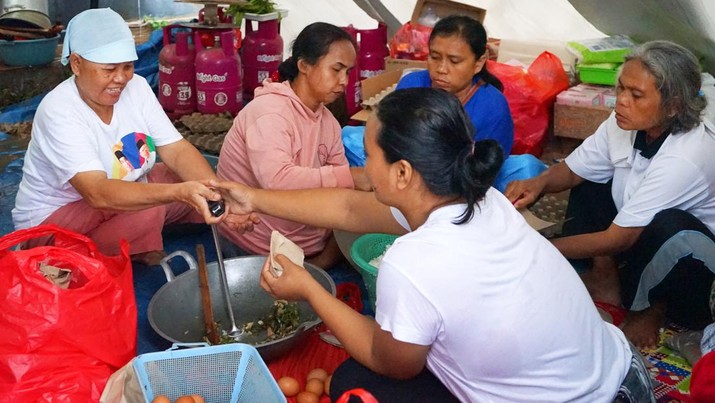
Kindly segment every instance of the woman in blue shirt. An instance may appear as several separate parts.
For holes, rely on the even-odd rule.
[[[474,141],[492,139],[499,143],[508,157],[494,183],[494,187],[502,191],[510,181],[530,178],[539,174],[545,169],[545,165],[533,156],[528,154],[509,156],[514,140],[514,125],[507,101],[502,92],[503,86],[499,79],[489,72],[486,65],[488,55],[486,51],[487,37],[485,30],[481,23],[469,17],[456,15],[443,18],[435,25],[429,39],[429,55],[427,61],[428,70],[409,73],[401,79],[396,89],[423,87],[439,88],[457,96],[475,127]]]

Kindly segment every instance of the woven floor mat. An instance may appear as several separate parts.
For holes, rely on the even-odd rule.
[[[692,368],[688,362],[681,356],[679,352],[666,347],[664,341],[674,334],[688,330],[676,325],[670,325],[660,333],[660,340],[656,349],[641,349],[641,352],[649,365],[649,370],[653,383],[657,403],[674,402],[679,402],[690,401],[689,397],[690,377]]]

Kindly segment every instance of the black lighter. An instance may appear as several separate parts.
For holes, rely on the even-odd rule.
[[[208,200],[210,201],[207,201],[210,212],[214,217],[218,217],[224,214],[225,210],[224,204],[223,200],[213,201]]]

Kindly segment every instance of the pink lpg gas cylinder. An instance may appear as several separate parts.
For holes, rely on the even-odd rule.
[[[360,42],[358,56],[358,63],[360,74],[360,79],[364,79],[376,76],[383,73],[385,69],[385,58],[389,53],[387,46],[387,27],[383,22],[379,22],[377,29],[363,30],[358,30],[360,37]]]
[[[239,58],[234,49],[234,31],[223,31],[215,40],[217,47],[203,48],[198,33],[195,33],[195,42],[198,50],[195,63],[197,102],[197,108],[200,113],[209,114],[228,112],[235,116],[242,107],[241,67]]]
[[[357,59],[356,60],[356,65],[348,74],[348,82],[346,88],[346,106],[348,115],[351,116],[361,110],[361,105],[362,99],[361,92],[360,77],[359,75],[360,71]],[[353,39],[353,40],[357,45],[357,36],[358,30],[351,25],[342,28],[347,31]]]
[[[171,31],[174,26],[165,26],[163,30],[163,47],[159,55],[158,77],[159,85],[159,101],[165,111],[173,119],[192,113],[196,110],[195,79],[195,71],[194,67],[195,51],[193,45],[189,44],[189,32],[176,32],[176,44],[171,44]]]
[[[283,40],[279,33],[279,21],[276,19],[261,21],[258,22],[258,29],[254,31],[252,21],[246,18],[246,34],[242,46],[242,55],[244,71],[243,84],[244,95],[243,96],[245,103],[253,99],[255,88],[261,85],[264,79],[269,78],[271,73],[277,70],[283,59]]]

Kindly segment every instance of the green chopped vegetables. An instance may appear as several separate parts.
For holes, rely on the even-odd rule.
[[[225,13],[233,16],[235,25],[240,25],[245,13],[256,14],[268,14],[276,11],[276,3],[271,0],[249,0],[245,3],[231,5],[226,9]]]
[[[285,300],[275,300],[271,310],[266,317],[244,324],[241,329],[243,335],[258,335],[265,332],[265,338],[255,344],[261,344],[286,337],[295,332],[300,324],[299,312],[297,303],[289,302]],[[240,341],[228,335],[228,331],[222,330],[219,344],[226,344]],[[205,336],[203,340],[210,344]],[[218,323],[216,327],[220,328]]]
[[[254,322],[249,322],[244,325],[242,329],[244,333],[253,334],[265,330],[267,337],[267,341],[282,338],[294,332],[300,323],[298,309],[296,303],[291,303],[285,300],[276,300],[272,310],[266,318],[262,318]]]

